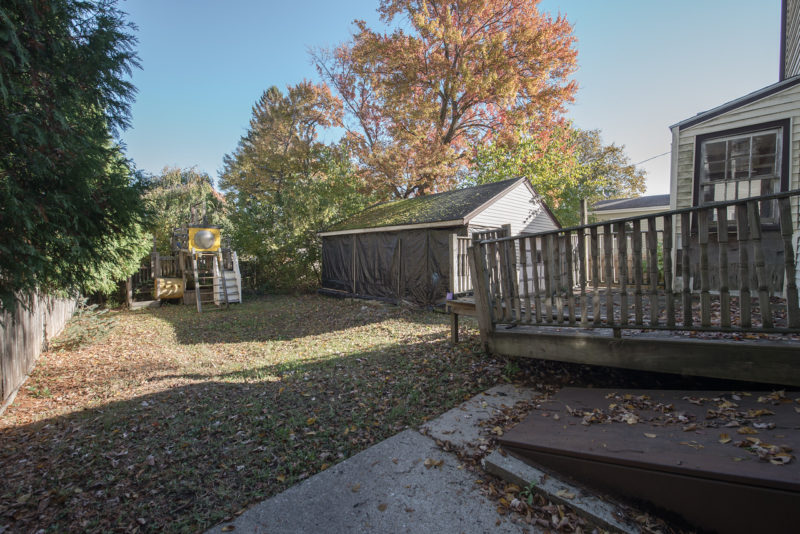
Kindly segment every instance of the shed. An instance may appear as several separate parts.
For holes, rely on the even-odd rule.
[[[513,234],[542,232],[559,228],[558,222],[525,177],[374,205],[318,234],[322,239],[322,292],[396,301],[405,300],[421,306],[433,305],[444,301],[449,286],[451,249],[451,235],[468,236],[471,232],[497,228],[508,224]]]

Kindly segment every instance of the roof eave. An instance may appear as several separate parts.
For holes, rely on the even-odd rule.
[[[387,226],[381,227],[348,229],[344,230],[321,232],[316,234],[320,237],[325,237],[341,235],[373,233],[379,232],[398,231],[418,229],[435,228],[462,226],[467,225],[464,218],[445,221],[438,221],[434,222]]]
[[[743,106],[744,106],[788,89],[800,84],[800,74],[760,89],[711,109],[697,114],[691,117],[670,126],[670,129],[678,128],[679,130],[691,127]]]

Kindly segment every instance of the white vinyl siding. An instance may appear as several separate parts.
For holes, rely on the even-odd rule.
[[[507,224],[511,225],[512,235],[523,233],[539,233],[557,229],[556,225],[552,220],[542,204],[533,195],[529,187],[524,182],[520,182],[469,221],[470,228],[495,228]]]
[[[790,119],[789,147],[783,147],[784,150],[790,149],[789,182],[789,189],[796,189],[800,187],[800,85],[796,85],[785,90],[765,97],[759,100],[732,110],[695,125],[679,130],[678,151],[676,179],[677,183],[675,204],[677,209],[693,206],[693,190],[695,163],[695,144],[696,136],[744,127],[753,126],[774,121]]]

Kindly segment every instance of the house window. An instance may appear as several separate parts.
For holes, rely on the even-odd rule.
[[[697,205],[701,206],[713,202],[729,201],[776,193],[785,188],[784,169],[785,162],[783,152],[785,125],[776,126],[773,122],[772,127],[745,131],[738,130],[713,137],[709,135],[698,140],[699,147],[698,178],[696,193]],[[776,201],[761,202],[761,215],[763,222],[776,223]],[[729,214],[733,215],[732,207]]]

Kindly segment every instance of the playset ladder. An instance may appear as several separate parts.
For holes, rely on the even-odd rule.
[[[195,294],[197,309],[198,312],[202,312],[203,304],[214,304],[218,306],[223,304],[226,308],[229,303],[229,294],[228,285],[222,263],[221,253],[205,253],[192,251],[192,263],[195,286]],[[211,271],[205,270],[200,270],[200,263],[203,258],[210,258],[212,263]]]

